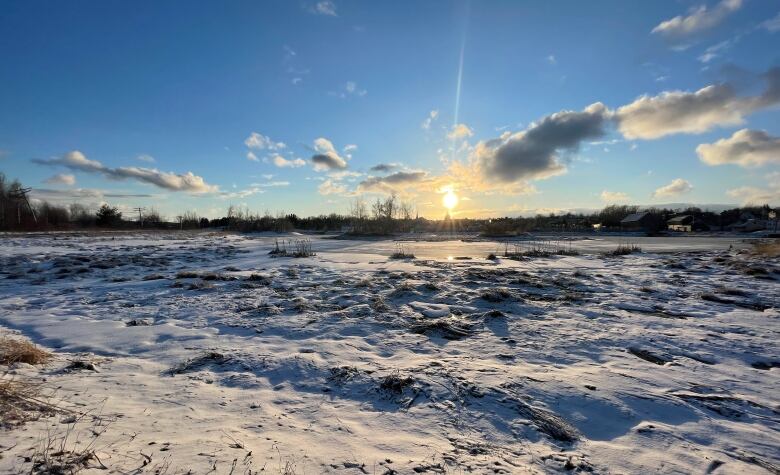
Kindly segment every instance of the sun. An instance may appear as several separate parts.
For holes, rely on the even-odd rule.
[[[454,191],[450,188],[443,196],[442,200],[444,207],[450,210],[454,209],[458,203],[458,198]]]

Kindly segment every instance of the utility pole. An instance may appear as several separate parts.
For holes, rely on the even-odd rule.
[[[28,207],[33,217],[35,223],[37,224],[37,217],[35,211],[32,207],[28,199],[27,195],[31,190],[31,188],[21,188],[17,190],[10,190],[9,195],[12,199],[24,200]],[[21,215],[20,206],[17,202],[17,217],[18,225],[21,225]]]
[[[132,209],[137,212],[138,212],[139,216],[139,222],[141,229],[143,226],[143,221],[142,212],[145,211],[145,208],[141,207],[136,207]]]

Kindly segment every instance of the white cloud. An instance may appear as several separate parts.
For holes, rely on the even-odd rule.
[[[44,200],[49,202],[68,203],[75,201],[92,208],[96,208],[101,204],[105,202],[106,198],[111,199],[146,198],[160,198],[151,194],[138,194],[120,193],[97,189],[86,189],[82,188],[70,189],[50,189],[34,188],[31,192],[31,196],[33,200]]]
[[[728,190],[727,195],[741,200],[742,205],[746,205],[750,204],[759,205],[768,204],[773,206],[780,205],[780,186],[775,186],[768,188],[762,188],[746,186]]]
[[[247,159],[251,161],[259,162],[260,161],[258,157],[251,151],[248,151],[246,155]]]
[[[51,177],[44,181],[44,183],[56,185],[64,185],[71,186],[75,185],[76,181],[75,176],[71,174],[58,174]]]
[[[732,13],[739,9],[742,5],[742,0],[722,0],[710,10],[706,5],[701,5],[692,10],[688,15],[683,16],[681,15],[662,22],[652,29],[652,33],[661,35],[670,39],[680,39],[696,35],[713,28],[721,23]]]
[[[702,133],[716,126],[736,125],[743,122],[743,113],[739,105],[739,101],[731,88],[725,85],[711,85],[703,88],[693,93],[680,91],[667,91],[655,96],[642,96],[631,103],[617,109],[616,115],[621,133],[628,139],[654,139],[674,133]]]
[[[438,118],[439,112],[438,110],[432,110],[431,112],[430,110],[428,117],[422,122],[421,127],[421,128],[425,130],[429,130],[433,122]]]
[[[305,160],[298,158],[293,159],[289,160],[280,155],[276,154],[271,158],[272,162],[276,167],[283,168],[296,168],[301,167],[306,165]]]
[[[681,178],[676,178],[670,183],[657,189],[653,193],[652,197],[667,197],[678,196],[690,192],[693,188],[691,184],[688,181]]]
[[[246,146],[252,149],[265,150],[265,149],[274,151],[286,148],[286,144],[282,142],[275,142],[268,137],[253,131],[251,134],[244,142]]]
[[[218,187],[205,182],[203,178],[190,172],[179,174],[168,172],[163,172],[156,169],[137,167],[128,167],[110,168],[95,160],[89,160],[81,151],[71,151],[59,158],[46,160],[34,159],[34,163],[51,166],[63,166],[70,169],[91,173],[101,174],[110,179],[118,180],[133,179],[140,182],[151,184],[158,187],[173,191],[182,191],[194,193],[218,192]]]
[[[351,96],[363,97],[363,96],[367,95],[367,90],[358,87],[358,84],[354,81],[347,81],[344,86],[343,91],[333,92],[329,92],[330,95],[338,97],[344,99]]]
[[[618,192],[605,190],[600,193],[601,200],[607,203],[623,203],[629,201],[630,199],[629,195],[623,192]]]
[[[289,186],[290,183],[285,181],[277,181],[279,182],[256,183],[252,183],[248,188],[233,192],[223,192],[219,194],[219,198],[224,199],[230,199],[245,198],[257,194],[261,194],[266,192],[265,188],[280,187]]]
[[[339,155],[332,143],[332,142],[325,138],[321,137],[314,140],[314,149],[316,153],[312,156],[311,160],[314,166],[315,171],[325,171],[343,169],[347,168],[347,161]]]
[[[546,59],[549,64],[553,65],[557,64],[557,60],[555,56],[551,54],[552,55],[548,55]]]
[[[719,140],[711,144],[701,144],[695,149],[701,161],[711,166],[733,164],[748,168],[771,164],[780,164],[780,138],[772,136],[765,131],[757,130],[742,129],[735,132],[731,137]]]
[[[157,161],[151,156],[146,154],[142,154],[137,157],[137,160],[149,163],[154,163]]]
[[[450,140],[455,140],[462,139],[473,136],[473,131],[466,124],[460,123],[453,126],[451,130],[447,136]]]
[[[722,52],[731,47],[735,40],[725,40],[707,48],[703,54],[698,57],[698,60],[703,63],[708,63],[713,60],[720,56]]]
[[[343,149],[344,152],[346,153],[350,153],[356,151],[358,148],[358,146],[354,144],[347,144]]]
[[[332,16],[336,17],[337,15],[336,7],[335,3],[329,0],[323,0],[319,1],[309,8],[309,12],[311,13],[328,16]]]
[[[322,195],[341,194],[346,193],[347,189],[346,185],[342,184],[331,179],[328,179],[321,183],[318,188],[318,192]]]
[[[695,92],[677,91],[667,91],[654,96],[641,96],[633,102],[617,109],[615,116],[620,131],[627,139],[655,139],[667,135],[681,133],[702,133],[718,126],[727,126],[743,124],[745,115],[780,103],[780,68],[775,67],[761,75],[766,83],[765,91],[755,96],[738,96],[730,84],[709,85]]]
[[[772,33],[780,31],[780,12],[777,15],[763,22],[762,22],[761,26],[768,31]]]

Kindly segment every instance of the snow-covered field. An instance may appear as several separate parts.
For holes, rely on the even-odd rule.
[[[486,260],[487,252],[504,250],[501,244],[486,242],[406,243],[416,260],[389,260],[396,243],[313,239],[313,258],[269,257],[274,238],[210,233],[4,236],[0,238],[0,334],[17,332],[56,352],[54,360],[41,368],[18,364],[7,377],[45,379],[43,391],[84,417],[55,416],[0,433],[0,473],[29,473],[28,458],[44,438],[70,430],[68,448],[91,443],[107,470],[94,469],[94,473],[412,473],[780,473],[780,267],[778,260],[752,254],[738,240],[669,238],[641,243],[644,253],[612,258],[596,252],[614,248],[613,241],[578,242],[579,256]],[[66,369],[74,360],[93,364],[95,369]]]

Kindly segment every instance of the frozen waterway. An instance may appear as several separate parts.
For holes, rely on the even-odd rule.
[[[59,353],[54,362],[43,368],[18,367],[16,376],[45,377],[65,402],[98,409],[114,421],[102,437],[101,460],[119,472],[138,466],[139,450],[152,457],[149,467],[166,465],[181,471],[228,473],[235,458],[245,470],[296,468],[294,473],[463,473],[550,473],[577,470],[604,473],[776,473],[780,464],[780,380],[778,262],[741,250],[746,244],[719,238],[621,238],[575,242],[591,251],[578,256],[486,260],[499,244],[486,242],[403,242],[417,260],[388,260],[396,242],[313,239],[316,256],[296,259],[269,257],[275,237],[214,234],[121,234],[4,237],[0,246],[0,327],[17,332]],[[0,433],[0,472],[24,469],[24,457],[46,429],[63,425],[48,418],[18,430]],[[642,246],[644,253],[608,258],[598,252],[626,242]],[[62,372],[73,359],[93,361],[98,371]]]

